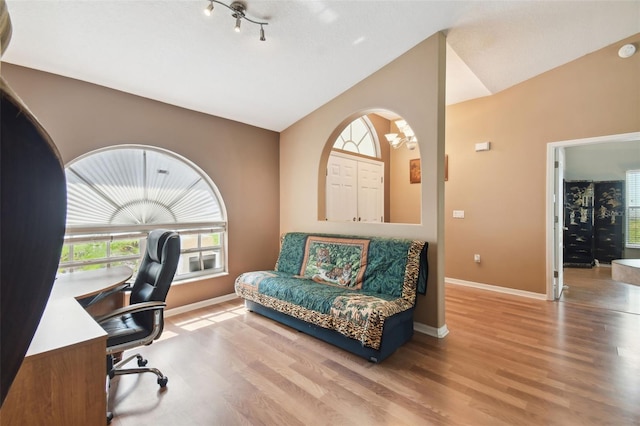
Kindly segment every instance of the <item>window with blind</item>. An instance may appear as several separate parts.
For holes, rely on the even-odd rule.
[[[65,241],[60,264],[60,272],[91,269],[124,264],[136,269],[145,248],[146,236],[151,229],[164,228],[178,231],[181,241],[181,256],[175,280],[227,272],[226,252],[227,230],[226,211],[221,196],[211,179],[198,167],[183,157],[169,151],[149,146],[121,145],[89,153],[69,163],[66,168],[68,206]]]
[[[626,199],[627,205],[626,238],[626,243],[627,247],[636,248],[640,248],[640,170],[631,170],[626,172]]]

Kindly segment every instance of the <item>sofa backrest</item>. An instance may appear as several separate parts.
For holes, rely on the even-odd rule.
[[[426,253],[428,244],[423,241],[377,237],[371,237],[291,232],[282,236],[281,247],[275,270],[312,279],[325,284],[340,286],[354,290],[362,290],[397,297],[402,297],[414,304],[416,291],[423,294],[426,290],[426,280],[428,269]]]

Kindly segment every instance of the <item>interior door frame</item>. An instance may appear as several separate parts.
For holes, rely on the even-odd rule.
[[[564,208],[565,188],[564,188],[566,157],[564,146],[555,147],[554,174],[554,241],[553,245],[556,255],[554,255],[554,264],[552,296],[554,301],[560,299],[564,286],[563,260],[564,246],[564,232],[565,228],[564,217]]]
[[[556,175],[555,165],[557,150],[561,148],[602,143],[640,141],[640,132],[631,132],[633,133],[618,134],[588,138],[560,141],[547,143],[546,186],[546,287],[547,300],[555,300],[554,287],[555,265],[563,265],[563,254],[561,250],[557,250],[555,246],[555,237],[554,233],[555,217],[555,188],[559,186],[555,176],[559,175],[564,176],[564,169]],[[564,227],[564,218],[562,214],[558,219],[558,227]],[[564,283],[558,283],[560,286]]]

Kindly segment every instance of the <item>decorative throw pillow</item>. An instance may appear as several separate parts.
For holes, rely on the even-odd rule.
[[[303,263],[299,274],[317,282],[356,290],[362,288],[362,282],[366,267],[369,243],[369,239],[356,239],[313,236],[308,236],[306,243]]]

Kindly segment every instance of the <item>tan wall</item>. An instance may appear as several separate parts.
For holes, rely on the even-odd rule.
[[[409,150],[403,146],[399,148],[391,150],[390,175],[391,185],[390,195],[391,199],[390,204],[390,222],[397,223],[419,224],[421,220],[421,183],[410,183],[410,160],[415,159],[420,159],[420,151],[418,146],[413,150]],[[409,126],[413,126],[411,122]]]
[[[546,155],[547,143],[589,137],[636,132],[640,130],[640,54],[624,60],[617,56],[618,48],[629,41],[640,45],[640,34],[585,56],[492,96],[447,107],[446,148],[449,159],[449,178],[445,185],[446,277],[545,294],[545,261],[546,257],[545,228]],[[474,152],[474,144],[491,140],[491,150],[487,152]],[[452,219],[453,209],[465,211],[465,219]],[[474,253],[481,254],[481,264],[473,263]]]
[[[445,43],[444,35],[438,33],[419,44],[400,57],[282,132],[280,140],[280,231],[302,231],[402,237],[427,240],[430,244],[429,257],[430,266],[427,297],[419,296],[415,317],[417,321],[435,327],[444,326],[443,277],[443,226],[442,217],[443,195]],[[324,183],[323,172],[333,139],[327,144],[334,130],[359,115],[379,109],[394,111],[410,123],[419,140],[423,166],[421,193],[422,205],[420,225],[349,223],[332,223],[318,220],[318,192]]]
[[[397,126],[389,120],[376,114],[368,114],[370,119],[376,130],[382,153],[381,157],[385,163],[385,173],[384,177],[385,189],[385,222],[412,224],[419,224],[421,219],[420,213],[421,209],[421,185],[409,183],[409,159],[420,158],[420,151],[418,146],[413,151],[403,147],[393,150],[386,139],[385,134],[399,132]]]
[[[386,141],[385,134],[390,133],[390,121],[379,115],[375,114],[369,114],[368,117],[374,127],[379,142],[381,154],[381,160],[385,163],[384,172],[384,192],[385,196],[384,203],[384,216],[385,222],[389,222],[391,217],[390,208],[390,199],[389,195],[391,190],[390,183],[390,169],[389,165],[390,159],[390,146]]]
[[[206,172],[216,184],[226,204],[229,228],[229,276],[174,286],[169,294],[168,307],[174,307],[232,293],[234,280],[240,273],[251,270],[272,269],[277,257],[279,236],[279,162],[278,133],[199,113],[72,79],[8,64],[2,64],[2,75],[38,118],[54,140],[65,163],[84,153],[107,146],[125,143],[152,145],[170,150],[191,160]]]

